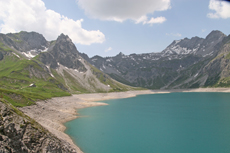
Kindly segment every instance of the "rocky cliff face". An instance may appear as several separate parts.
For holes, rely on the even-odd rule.
[[[136,86],[139,86],[153,89],[178,88],[190,88],[195,87],[208,86],[208,78],[212,76],[214,69],[210,69],[206,71],[202,69],[214,58],[219,55],[223,46],[226,42],[226,35],[219,31],[213,31],[205,38],[194,37],[190,39],[187,38],[179,40],[173,42],[161,52],[157,53],[137,54],[125,55],[120,53],[116,56],[103,58],[99,56],[95,56],[91,58],[85,57],[85,59],[102,71],[108,74],[115,79],[124,83]],[[224,70],[221,68],[215,71],[220,75],[220,71]],[[218,79],[216,75],[215,84]]]
[[[12,33],[5,35],[10,38],[14,41],[14,47],[18,50],[22,52],[33,50],[43,50],[48,47],[49,43],[42,35],[35,32],[27,32],[23,31],[21,32],[16,34],[12,34]]]
[[[6,102],[4,104],[1,99],[0,102],[0,152],[3,153],[39,153],[37,152],[46,153],[48,152],[53,153],[76,153],[77,151],[73,148],[68,143],[58,139],[53,135],[46,130],[33,120],[26,116],[21,112]]]
[[[53,68],[56,69],[58,66],[60,64],[69,68],[75,69],[79,71],[84,72],[87,70],[81,62],[81,58],[77,49],[70,38],[67,36],[63,34],[61,34],[57,39],[57,40],[53,42],[51,46],[49,48],[48,52],[42,53],[39,58],[44,64],[49,65]]]
[[[0,34],[0,41],[7,46],[9,46],[14,49],[18,51],[26,57],[30,59],[34,57],[40,53],[43,52],[47,51],[49,44],[49,43],[42,35],[35,32],[26,32],[22,31],[22,32],[14,34],[10,33],[5,35],[4,34]]]

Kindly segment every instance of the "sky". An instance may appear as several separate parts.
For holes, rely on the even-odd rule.
[[[62,33],[69,36],[76,46],[79,52],[85,53],[90,57],[97,55],[105,57],[118,55],[121,52],[127,55],[135,53],[139,54],[143,53],[160,52],[163,50],[175,40],[186,38],[190,38],[196,36],[204,38],[213,30],[217,30],[222,31],[225,35],[230,35],[230,3],[218,0],[6,0],[0,0],[0,33],[13,33],[23,31],[34,31],[42,34],[48,41],[55,40]]]

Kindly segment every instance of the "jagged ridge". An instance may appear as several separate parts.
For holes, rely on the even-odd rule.
[[[223,47],[227,42],[227,36],[219,31],[213,31],[205,38],[194,37],[190,39],[187,38],[179,40],[173,42],[161,52],[157,53],[136,54],[126,55],[120,53],[116,56],[103,58],[99,56],[95,56],[91,58],[84,56],[86,60],[99,69],[104,72],[108,74],[115,79],[120,81],[131,85],[144,87],[152,89],[181,88],[190,88],[199,87],[214,86],[223,75],[220,76],[221,72],[225,69],[224,66],[220,66],[220,61],[214,69],[209,68],[208,71],[206,65],[210,65],[210,63],[214,58],[218,57]],[[214,71],[219,73],[214,77],[212,73]],[[225,72],[225,77],[229,77],[226,74],[226,69]],[[225,49],[227,53],[230,51]],[[210,85],[210,80],[212,80]]]

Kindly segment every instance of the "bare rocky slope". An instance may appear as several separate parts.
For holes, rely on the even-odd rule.
[[[35,153],[39,152],[44,153],[50,152],[48,153],[77,153],[77,151],[68,143],[62,140],[58,139],[47,130],[41,126],[33,120],[11,105],[3,100],[0,100],[0,153]]]

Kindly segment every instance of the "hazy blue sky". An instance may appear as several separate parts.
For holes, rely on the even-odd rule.
[[[215,0],[19,0],[0,0],[0,29],[2,33],[17,32],[22,30],[27,31],[35,31],[44,35],[47,40],[52,40],[62,33],[67,34],[72,39],[79,51],[87,54],[91,57],[95,55],[108,56],[113,56],[122,51],[124,54],[139,53],[160,52],[164,49],[174,40],[182,39],[186,37],[190,38],[196,36],[205,37],[213,30],[219,30],[228,35],[230,34],[230,5],[226,2],[222,2]]]

